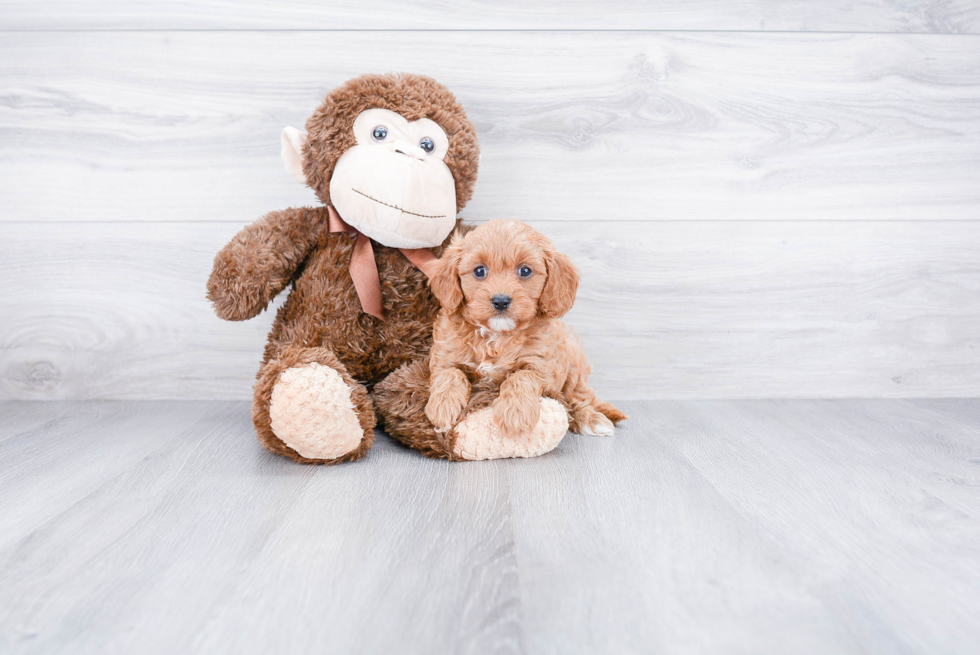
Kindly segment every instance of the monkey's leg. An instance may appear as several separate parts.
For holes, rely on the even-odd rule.
[[[271,452],[305,463],[335,464],[362,458],[373,443],[376,420],[371,401],[364,387],[351,378],[344,366],[329,348],[287,347],[277,358],[270,361],[260,371],[255,388],[252,414],[259,441]]]
[[[377,411],[386,431],[396,439],[430,457],[439,457],[454,460],[479,460],[535,456],[545,454],[555,448],[568,431],[568,415],[565,406],[553,399],[542,398],[540,418],[529,432],[511,437],[500,434],[493,422],[491,404],[496,394],[477,391],[472,397],[459,422],[448,434],[438,434],[423,412],[429,397],[429,370],[427,360],[419,360],[403,366],[392,373],[374,388],[373,395]]]
[[[429,368],[427,358],[402,365],[374,387],[372,395],[379,422],[389,435],[426,456],[436,458],[461,459],[452,455],[449,434],[438,434],[424,413],[429,396]]]
[[[453,451],[460,459],[471,460],[484,460],[504,458],[523,458],[539,456],[549,452],[557,446],[568,431],[569,422],[566,408],[559,401],[549,398],[540,398],[540,417],[530,431],[512,436],[501,434],[493,419],[493,410],[490,406],[473,411],[464,417],[455,427],[452,435]]]

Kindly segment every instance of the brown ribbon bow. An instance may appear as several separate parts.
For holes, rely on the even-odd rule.
[[[384,319],[381,285],[371,239],[343,221],[332,205],[328,207],[328,228],[330,233],[340,232],[358,234],[349,265],[349,271],[363,311],[380,319]],[[417,249],[399,249],[410,262],[430,278],[437,260],[430,250],[425,248]]]

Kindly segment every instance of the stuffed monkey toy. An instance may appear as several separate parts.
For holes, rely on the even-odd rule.
[[[287,127],[282,133],[282,158],[289,174],[312,188],[323,206],[274,211],[240,231],[216,256],[207,293],[220,319],[239,321],[255,317],[285,288],[291,289],[272,326],[254,389],[252,416],[259,442],[271,452],[305,463],[333,464],[361,459],[372,445],[377,416],[397,427],[397,439],[429,456],[456,459],[481,459],[483,442],[500,438],[489,425],[479,392],[450,435],[437,435],[425,428],[424,407],[428,396],[427,357],[439,304],[427,286],[427,277],[454,230],[466,231],[455,216],[472,196],[480,152],[474,127],[451,92],[430,78],[414,75],[364,75],[332,90],[306,123],[306,133]],[[544,453],[560,440],[567,428],[566,410],[551,399],[542,399],[541,421],[511,449],[495,447],[493,457],[526,455],[537,449]],[[377,408],[369,390],[402,366],[398,376],[388,380]]]

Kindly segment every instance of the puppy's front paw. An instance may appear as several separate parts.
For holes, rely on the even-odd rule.
[[[456,422],[464,407],[465,402],[456,397],[450,396],[431,396],[426,404],[425,415],[438,432],[448,432]]]
[[[512,437],[529,432],[538,422],[541,409],[540,398],[536,396],[529,396],[502,394],[493,402],[493,419],[496,426],[503,435]]]

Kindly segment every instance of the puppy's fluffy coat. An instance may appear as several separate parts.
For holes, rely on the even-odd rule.
[[[528,225],[515,220],[494,220],[454,239],[441,258],[429,284],[443,306],[434,326],[434,342],[430,354],[431,387],[424,413],[438,432],[449,432],[468,403],[473,384],[499,386],[499,395],[493,403],[493,420],[504,435],[515,435],[530,431],[539,419],[541,396],[557,399],[568,407],[570,429],[581,434],[611,436],[614,424],[628,417],[610,403],[598,400],[586,381],[591,370],[578,338],[558,319],[572,308],[579,280],[578,272],[567,257],[557,251],[551,241]]]

